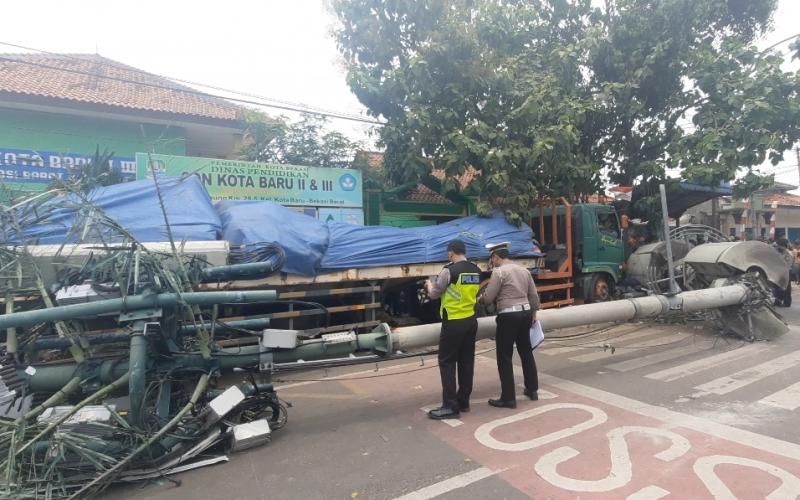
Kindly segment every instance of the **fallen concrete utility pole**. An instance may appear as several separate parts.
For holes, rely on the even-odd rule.
[[[660,295],[584,305],[572,306],[562,309],[551,309],[538,312],[537,317],[545,331],[594,324],[652,318],[678,313],[689,313],[732,306],[747,302],[751,293],[750,289],[742,283],[714,288],[683,292],[671,297]],[[392,332],[394,350],[411,351],[437,344],[441,326],[440,324],[423,325],[399,328]],[[495,334],[495,317],[479,318],[477,339],[492,338]]]

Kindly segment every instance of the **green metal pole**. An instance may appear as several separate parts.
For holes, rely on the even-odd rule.
[[[300,360],[311,361],[342,357],[357,352],[370,351],[381,355],[391,352],[390,339],[385,331],[358,335],[357,341],[337,343],[314,342],[302,345],[294,349],[272,350],[273,362],[280,363],[287,363]],[[130,364],[128,359],[106,360],[101,365],[91,366],[84,366],[76,371],[76,365],[72,364],[35,366],[36,372],[32,376],[19,369],[18,373],[20,377],[27,380],[29,389],[33,392],[46,392],[56,390],[64,385],[64,381],[73,376],[79,376],[83,379],[98,377],[102,383],[109,383],[128,372]],[[235,368],[252,367],[260,365],[262,353],[259,345],[250,345],[220,350],[212,353],[212,358],[218,361],[220,369],[227,370]],[[164,361],[183,368],[200,368],[207,369],[209,361],[204,359],[199,353],[194,354],[173,354],[169,360]]]
[[[13,313],[0,316],[0,328],[26,327],[45,322],[67,320],[82,317],[88,317],[119,312],[127,310],[133,310],[173,306],[183,303],[190,305],[208,305],[228,303],[246,303],[275,301],[277,295],[275,291],[264,291],[208,292],[194,292],[179,294],[170,293],[164,294],[137,295],[88,303],[56,307],[45,309]]]
[[[142,331],[136,331],[131,336],[130,342],[129,365],[129,375],[130,423],[136,427],[142,427],[142,416],[146,384],[147,352],[147,341]]]
[[[8,354],[15,355],[18,348],[18,341],[16,328],[12,327],[7,329],[6,344],[6,350]],[[11,287],[12,283],[10,281],[7,286],[9,287],[5,295],[5,313],[6,315],[14,313],[14,295],[12,294]]]

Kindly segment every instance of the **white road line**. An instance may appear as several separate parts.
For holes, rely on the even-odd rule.
[[[698,390],[704,393],[710,393],[720,395],[726,394],[742,388],[797,365],[800,360],[800,350],[795,352],[776,358],[747,369],[741,370],[731,375],[718,378],[711,381],[695,387]]]
[[[540,388],[537,392],[539,400],[545,400],[554,399],[558,397],[558,395],[549,391]],[[524,389],[525,388],[524,384],[517,384],[517,387]],[[522,400],[527,400],[527,397],[522,396]]]
[[[720,423],[707,419],[671,410],[663,407],[652,405],[616,394],[555,377],[540,372],[540,380],[547,385],[615,407],[664,422],[667,428],[681,427],[770,453],[779,455],[794,460],[800,460],[800,444],[789,442]]]
[[[670,494],[671,493],[657,486],[652,485],[644,488],[628,496],[625,500],[658,500]]]
[[[723,364],[759,353],[766,348],[760,346],[745,345],[731,349],[712,356],[702,358],[697,360],[645,375],[646,378],[668,382],[698,373],[717,366]]]
[[[625,346],[639,342],[643,342],[642,347],[656,347],[662,344],[667,344],[689,338],[684,334],[674,334],[666,335],[662,332],[652,333],[651,331],[649,335],[640,336],[634,339],[621,338],[620,340],[614,339],[603,342],[613,346]],[[606,350],[599,350],[596,352],[576,356],[569,358],[572,361],[586,363],[609,358],[613,356],[619,356],[623,354],[635,352],[636,351],[625,349],[615,350],[614,354],[610,348]]]
[[[661,352],[651,354],[629,360],[607,365],[606,368],[620,372],[627,372],[685,356],[691,354],[705,350],[695,345],[684,346],[678,347]]]
[[[784,389],[759,400],[760,403],[766,404],[772,406],[789,410],[794,410],[800,407],[800,381]]]
[[[587,348],[583,346],[559,346],[555,344],[546,345],[542,348],[537,350],[536,352],[546,355],[558,355],[565,354],[570,352],[579,351]]]
[[[454,428],[462,425],[465,423],[459,419],[441,419],[440,422]],[[428,412],[432,410],[440,407],[440,405],[432,405],[420,408],[420,410],[427,414]]]
[[[431,499],[457,489],[459,489],[503,471],[493,471],[485,467],[482,467],[471,471],[448,479],[396,498],[395,500],[426,500]]]

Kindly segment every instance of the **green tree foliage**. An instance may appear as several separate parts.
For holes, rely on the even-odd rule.
[[[283,117],[273,117],[260,112],[252,111],[245,116],[246,130],[245,139],[239,151],[240,159],[252,161],[322,167],[336,167],[345,168],[350,166],[360,146],[358,142],[352,141],[340,132],[327,130],[327,123],[324,118],[311,115],[303,115],[299,121],[289,122]]]
[[[388,121],[380,132],[389,171],[397,181],[416,180],[429,174],[433,165],[446,171],[445,189],[456,189],[455,178],[470,164],[479,170],[480,208],[502,207],[512,214],[524,214],[531,197],[554,195],[576,196],[598,191],[606,176],[613,182],[630,185],[664,178],[666,169],[681,168],[686,179],[705,182],[733,180],[739,170],[770,160],[775,163],[799,136],[798,75],[781,71],[781,58],[773,52],[759,53],[753,43],[768,30],[777,0],[606,0],[602,7],[589,0],[332,0],[332,6],[340,22],[336,30],[337,41],[348,68],[348,83],[372,114]]]

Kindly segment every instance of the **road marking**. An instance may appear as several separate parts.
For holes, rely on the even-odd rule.
[[[701,352],[707,349],[701,349],[696,345],[689,345],[675,348],[625,361],[607,365],[606,368],[620,372],[627,372],[674,359],[698,352]]]
[[[462,425],[465,423],[459,419],[442,419],[437,421],[454,428]],[[440,405],[431,405],[424,407],[419,409],[427,415],[430,410],[436,409],[440,407]]]
[[[633,433],[642,434],[671,441],[671,447],[655,455],[658,459],[666,462],[673,461],[685,455],[691,447],[690,442],[684,437],[669,430],[638,426],[624,426],[613,429],[607,433],[611,452],[611,470],[605,478],[594,480],[589,480],[564,476],[557,470],[560,465],[580,455],[580,452],[568,446],[558,448],[540,457],[534,466],[535,471],[545,480],[556,487],[573,492],[609,492],[624,487],[633,479],[633,466],[630,455],[629,447],[626,441],[626,435]]]
[[[781,484],[768,495],[765,500],[773,500],[796,499],[800,490],[800,478],[777,466],[757,460],[736,456],[714,455],[699,458],[694,465],[694,471],[715,499],[726,500],[737,500],[732,492],[716,474],[714,469],[716,465],[727,464],[738,465],[763,471],[781,480]]]
[[[669,382],[704,371],[711,368],[742,358],[753,355],[767,348],[757,346],[743,345],[743,346],[731,349],[712,356],[707,357],[659,371],[644,376],[651,379]]]
[[[674,342],[678,342],[687,338],[686,334],[677,334],[665,335],[661,332],[654,333],[650,332],[650,334],[629,339],[620,339],[625,341],[630,340],[640,341],[646,339],[642,347],[658,347],[662,344],[669,344]],[[609,348],[600,351],[576,356],[569,358],[572,361],[585,363],[610,358],[608,357],[632,352],[625,350],[619,351]],[[628,341],[624,344],[613,339],[603,342],[612,346],[628,346]],[[650,337],[657,341],[652,344],[648,344]]]
[[[800,381],[782,390],[761,399],[759,402],[765,404],[772,406],[789,410],[794,410],[800,407]]]
[[[554,346],[546,345],[541,349],[536,351],[542,354],[549,355],[553,355],[553,356],[567,353],[586,349],[588,347],[580,346]]]
[[[499,473],[504,470],[493,471],[485,467],[482,467],[431,485],[421,489],[396,498],[395,500],[426,500],[431,499],[457,489],[465,487],[471,484]]]
[[[537,390],[538,400],[545,400],[554,399],[558,397],[558,395],[549,391],[542,389]],[[524,384],[517,384],[517,387],[521,388],[525,388]],[[524,400],[527,400],[527,397],[523,397]]]
[[[800,361],[800,350],[795,352],[773,359],[750,368],[739,371],[731,375],[718,378],[711,381],[695,387],[697,389],[703,393],[710,393],[720,395],[724,395],[752,384],[772,375],[774,375],[794,366]]]
[[[548,385],[625,410],[666,423],[670,428],[681,427],[730,441],[739,444],[795,460],[800,460],[800,444],[781,440],[699,417],[652,405],[616,394],[555,377],[540,372],[540,380]]]
[[[628,496],[625,500],[658,500],[670,494],[670,492],[663,489],[657,486],[652,485],[644,488]]]
[[[505,417],[496,419],[481,425],[474,432],[475,439],[484,446],[495,450],[516,452],[530,450],[582,432],[602,424],[608,420],[607,414],[596,407],[574,403],[554,403],[540,406]],[[562,409],[577,409],[589,414],[589,418],[576,424],[526,441],[516,442],[507,442],[494,438],[491,434],[495,429],[548,412]]]

